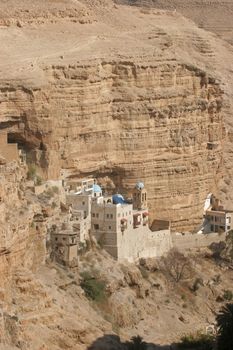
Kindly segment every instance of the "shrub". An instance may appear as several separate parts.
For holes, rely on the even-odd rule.
[[[42,178],[40,176],[36,176],[35,184],[38,186],[42,185]]]
[[[199,288],[199,287],[204,285],[203,282],[202,278],[196,278],[194,282],[192,288],[191,286],[191,291],[196,292]]]
[[[97,278],[88,272],[84,272],[80,274],[82,278],[81,284],[80,284],[85,293],[88,298],[96,302],[103,302],[106,297],[105,288],[106,290],[106,282],[103,280]]]
[[[161,267],[166,276],[170,277],[171,279],[177,283],[182,280],[189,279],[191,276],[193,271],[190,259],[189,259],[177,250],[175,249],[171,249],[167,255],[167,256],[162,258],[161,261]]]
[[[181,342],[179,343],[178,344],[178,349],[190,349],[194,348],[197,350],[212,350],[213,344],[213,336],[208,334],[204,334],[199,332],[195,334],[186,335],[181,338]]]
[[[28,166],[27,179],[30,180],[34,180],[36,176],[36,165],[32,163],[33,164],[29,164]]]
[[[141,274],[144,279],[148,279],[149,278],[149,274],[147,270],[142,266],[139,266],[139,267]]]
[[[232,291],[228,290],[225,290],[223,296],[223,298],[227,301],[231,301],[233,299],[233,295]]]

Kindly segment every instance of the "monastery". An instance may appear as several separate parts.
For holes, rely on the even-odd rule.
[[[94,179],[86,179],[78,181],[63,181],[63,186],[65,190],[66,204],[69,209],[69,217],[66,223],[51,233],[52,246],[57,262],[61,263],[68,266],[76,266],[78,259],[78,248],[80,244],[84,244],[91,237],[115,259],[119,261],[127,261],[132,262],[142,258],[155,257],[159,257],[165,254],[174,246],[179,249],[200,248],[223,239],[225,237],[217,235],[228,232],[232,228],[232,212],[224,210],[219,201],[212,194],[207,197],[204,209],[204,218],[202,230],[198,233],[212,233],[212,235],[188,234],[183,234],[177,233],[171,234],[169,221],[159,220],[155,220],[150,229],[149,224],[149,212],[147,204],[147,192],[143,182],[139,181],[133,189],[131,198],[126,200],[121,194],[104,195],[101,188]]]
[[[79,242],[83,242],[91,236],[110,254],[119,261],[127,260],[128,261],[134,261],[139,258],[161,256],[171,248],[171,239],[169,223],[167,223],[167,227],[152,233],[149,227],[147,200],[147,192],[142,182],[138,182],[132,192],[132,198],[126,201],[121,194],[107,195],[103,195],[101,187],[92,178],[78,182],[67,182],[64,184],[66,191],[66,202],[70,209],[71,219],[78,229],[79,233]],[[53,242],[56,237],[52,234]]]

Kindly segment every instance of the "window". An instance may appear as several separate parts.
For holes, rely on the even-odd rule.
[[[95,213],[92,213],[92,217],[95,217]]]
[[[63,241],[66,241],[66,239],[67,238],[63,237]]]
[[[147,194],[145,192],[145,201],[147,198]]]
[[[56,236],[55,240],[58,241],[58,238]]]
[[[99,230],[99,224],[94,224],[94,228],[95,230]]]
[[[96,217],[99,218],[99,213],[96,213]]]
[[[113,219],[113,214],[110,214],[110,218]]]
[[[107,227],[110,229],[108,230],[111,230],[111,226]]]
[[[109,214],[106,215],[107,219],[109,218]]]
[[[82,205],[85,205],[85,202],[83,200]]]

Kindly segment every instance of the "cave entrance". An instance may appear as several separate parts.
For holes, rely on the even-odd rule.
[[[9,132],[7,135],[7,142],[10,144],[17,144],[19,149],[25,152],[25,153],[29,152],[32,148],[31,146],[26,140],[22,134],[18,133]]]

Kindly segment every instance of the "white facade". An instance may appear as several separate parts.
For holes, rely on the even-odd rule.
[[[76,220],[75,228],[77,233],[79,231],[80,242],[84,243],[89,237],[91,226],[91,213],[92,203],[93,199],[97,199],[102,196],[101,188],[97,185],[93,179],[87,179],[87,180],[67,182],[66,185],[66,203],[71,209],[73,220]]]
[[[106,200],[104,196],[92,201],[91,210],[91,233],[96,239],[98,243],[116,259],[120,261],[134,261],[143,257],[157,257],[162,255],[171,249],[171,240],[170,229],[156,232],[151,231],[148,226],[148,210],[144,205],[144,209],[133,209],[133,204],[126,203],[121,195],[117,195],[120,203],[115,204],[110,200]],[[141,203],[139,208],[142,208]]]
[[[132,203],[127,203],[120,194],[112,196],[103,196],[100,187],[93,182],[92,188],[88,187],[90,182],[86,181],[82,181],[80,187],[77,187],[77,183],[73,186],[69,187],[69,191],[66,195],[66,202],[71,208],[72,215],[76,223],[73,227],[79,234],[80,238],[80,242],[84,242],[88,237],[89,231],[96,239],[99,244],[110,254],[116,259],[121,261],[125,260],[132,261],[142,257],[155,257],[160,256],[167,252],[171,247],[171,242],[170,229],[154,232],[151,231],[148,226],[148,210],[146,204],[146,191],[143,184],[140,182],[140,189],[136,186]],[[135,192],[138,195],[134,201]]]

